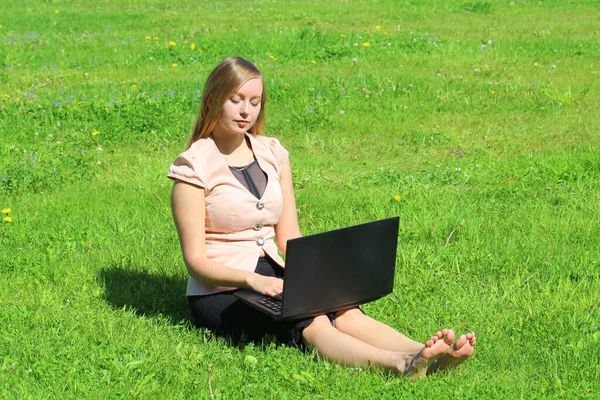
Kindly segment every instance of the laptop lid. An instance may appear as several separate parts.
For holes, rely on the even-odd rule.
[[[391,293],[393,288],[399,225],[399,216],[293,239],[288,241],[285,274],[285,283],[281,316],[282,319],[298,318],[336,311],[372,301]]]

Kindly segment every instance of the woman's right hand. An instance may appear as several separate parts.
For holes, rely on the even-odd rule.
[[[283,280],[279,278],[270,276],[266,276],[254,273],[247,278],[248,286],[253,290],[259,293],[270,297],[274,297],[282,294],[283,290]]]

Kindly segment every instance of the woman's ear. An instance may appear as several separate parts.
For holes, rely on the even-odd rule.
[[[206,103],[209,108],[212,106],[213,99],[212,95],[208,95],[207,98]]]

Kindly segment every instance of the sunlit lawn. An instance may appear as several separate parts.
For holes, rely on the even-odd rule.
[[[386,398],[598,398],[600,374],[599,256],[600,243],[600,118],[599,114],[600,16],[598,1],[430,1],[247,2],[19,1],[0,0],[0,321],[0,397],[5,398]],[[414,383],[367,369],[343,368],[296,349],[265,343],[237,347],[190,325],[185,294],[186,274],[169,208],[171,182],[165,177],[169,164],[184,148],[206,75],[218,61],[231,54],[250,58],[263,71],[268,91],[267,135],[278,137],[291,154],[300,224],[306,234],[394,215],[402,217],[394,294],[364,307],[364,311],[422,342],[441,327],[478,332],[476,355],[456,371]]]

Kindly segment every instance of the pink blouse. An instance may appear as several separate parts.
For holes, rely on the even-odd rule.
[[[289,154],[275,138],[247,134],[254,155],[260,167],[267,175],[267,185],[260,201],[248,191],[232,174],[224,157],[219,151],[211,136],[197,140],[190,148],[176,158],[169,170],[168,177],[192,184],[205,190],[205,215],[206,249],[207,257],[232,268],[249,271],[254,271],[261,249],[278,264],[284,267],[284,261],[279,255],[275,240],[274,225],[278,223],[283,207],[283,200],[279,174],[289,165]],[[234,289],[226,287],[214,286],[190,277],[188,282],[187,295],[204,295]]]

